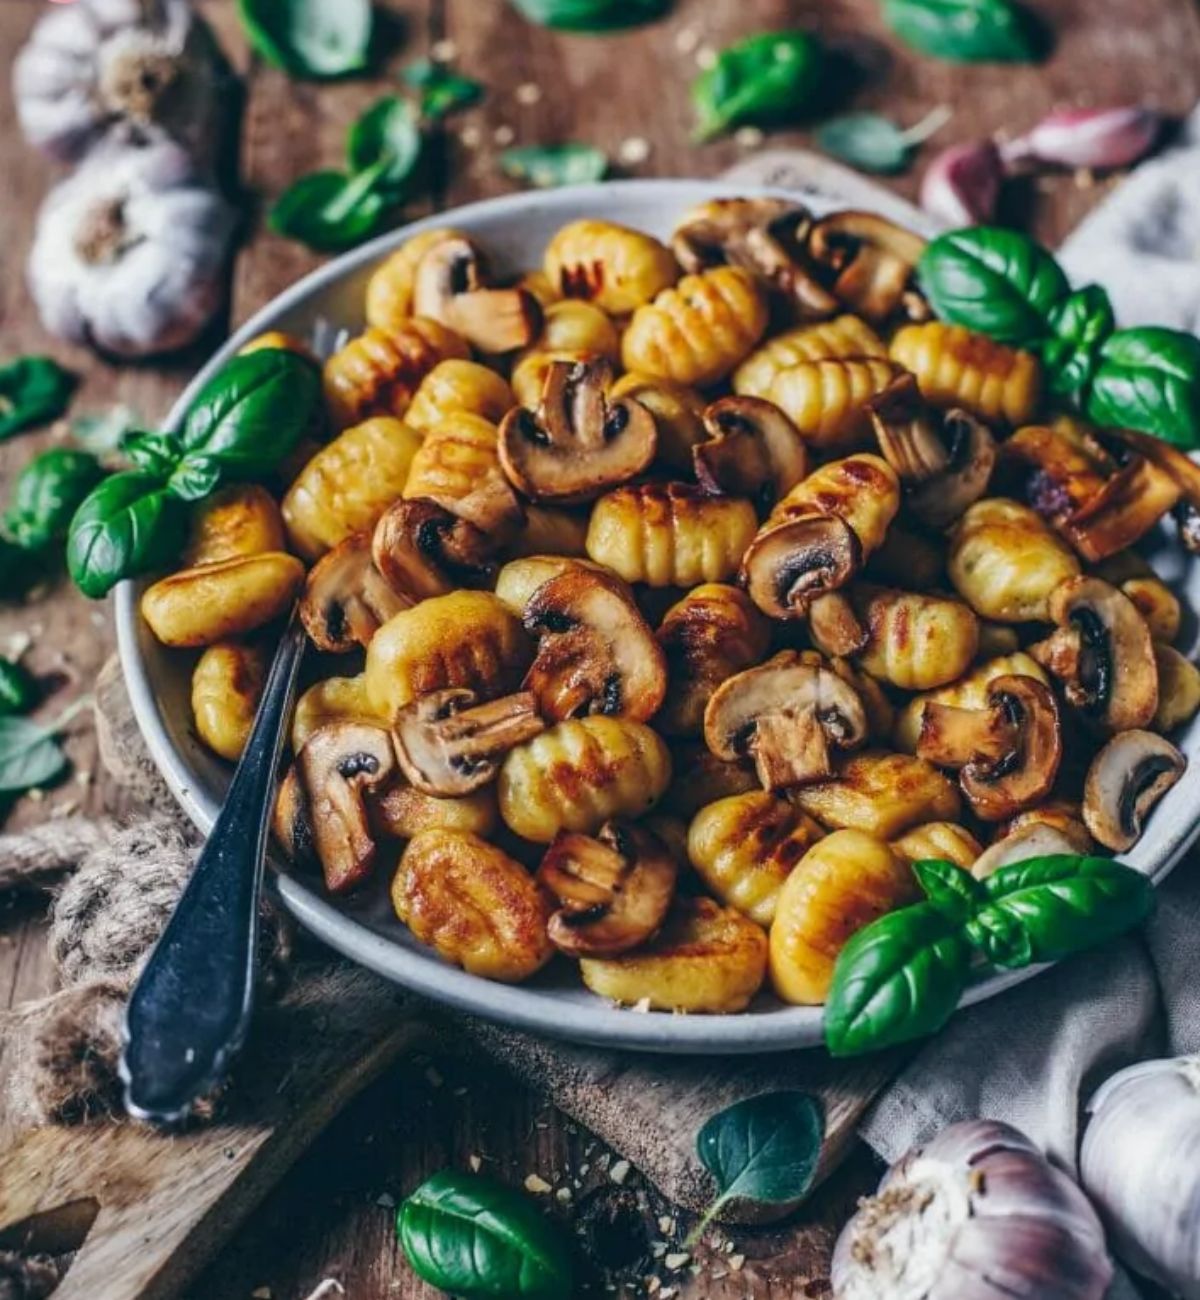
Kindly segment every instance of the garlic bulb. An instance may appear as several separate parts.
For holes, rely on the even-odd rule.
[[[79,170],[49,193],[40,212],[27,268],[30,288],[46,329],[63,339],[94,344],[99,350],[124,357],[144,356],[174,349],[194,339],[224,301],[224,259],[233,224],[232,212],[219,194],[199,177],[187,153],[167,140],[141,147],[109,145],[94,152]]]
[[[994,217],[1004,176],[999,151],[991,140],[950,146],[936,156],[925,171],[920,187],[920,204],[925,211],[954,227],[983,223]]]
[[[1186,1300],[1200,1299],[1200,1055],[1140,1063],[1116,1074],[1103,1085],[1088,1104],[1092,1116],[1083,1141],[1080,1160],[1082,1182],[1109,1227],[1117,1256]]]
[[[977,1120],[950,1125],[925,1146],[912,1149],[886,1174],[875,1197],[865,1198],[839,1237],[831,1268],[836,1300],[1041,1300],[1101,1300],[1113,1276],[1100,1222],[1083,1193],[1017,1130],[1000,1122]]]
[[[1163,118],[1155,110],[1135,105],[1090,109],[1061,108],[1054,110],[1025,134],[1005,144],[1002,149],[1005,164],[1010,167],[1026,162],[1047,163],[1068,167],[1117,168],[1132,165],[1150,150],[1161,133]]]
[[[30,144],[62,161],[76,160],[103,135],[116,127],[127,135],[167,135],[185,145],[200,159],[211,160],[222,98],[218,92],[226,67],[207,28],[193,13],[190,0],[73,0],[72,4],[49,6],[14,63],[13,84],[16,108],[23,133]]]

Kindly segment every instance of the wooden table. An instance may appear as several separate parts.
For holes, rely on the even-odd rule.
[[[844,104],[879,109],[907,126],[941,103],[955,112],[938,143],[1024,128],[1052,105],[1143,101],[1180,114],[1200,98],[1200,12],[1192,0],[1032,0],[1058,36],[1053,58],[1039,68],[957,67],[915,57],[890,41],[871,0],[678,0],[670,20],[630,33],[602,38],[560,35],[528,26],[501,0],[384,0],[393,45],[378,78],[327,85],[295,82],[249,58],[231,0],[200,0],[246,83],[240,154],[249,229],[233,270],[232,322],[239,322],[316,263],[315,256],[260,229],[260,210],[303,170],[340,165],[345,129],[363,107],[393,85],[395,68],[449,41],[462,70],[488,84],[483,105],[452,120],[437,142],[430,200],[413,215],[512,189],[495,165],[502,144],[577,139],[634,157],[644,141],[648,156],[619,175],[714,176],[753,147],[731,138],[701,146],[691,144],[688,93],[698,53],[753,30],[797,24],[818,30],[862,72],[842,87]],[[662,1209],[647,1201],[634,1179],[615,1184],[591,1139],[521,1090],[452,1064],[409,1062],[376,1085],[332,1127],[193,1290],[193,1300],[229,1300],[250,1296],[302,1300],[326,1278],[336,1279],[353,1300],[434,1296],[411,1276],[394,1246],[390,1204],[444,1163],[475,1163],[512,1182],[574,1170],[580,1186],[563,1212],[588,1225],[613,1261],[625,1253],[624,1279],[649,1273],[638,1259]],[[7,93],[0,97],[0,169],[5,185],[0,263],[0,332],[4,357],[49,350],[82,374],[76,414],[126,402],[151,426],[222,333],[166,365],[113,368],[87,353],[54,345],[39,327],[24,286],[23,265],[39,203],[56,170],[23,147]],[[731,1257],[743,1267],[665,1275],[659,1295],[773,1298],[822,1296],[830,1242],[854,1198],[869,1186],[875,1171],[864,1153],[847,1166],[786,1232],[741,1235]],[[31,637],[26,663],[56,686],[48,715],[86,688],[113,642],[109,612],[59,585],[20,608],[0,608],[0,650]],[[0,912],[0,1007],[38,995],[52,986],[38,907],[21,904]],[[1008,210],[1048,243],[1059,240],[1103,193],[1104,187],[1063,174],[1015,188]],[[41,798],[25,797],[10,810],[9,826],[24,825],[75,807],[97,808],[103,795],[89,735],[70,741],[78,776]],[[7,0],[0,8],[0,59],[8,60],[19,47],[45,0]],[[21,437],[0,446],[0,474],[6,481],[54,432]],[[773,132],[770,144],[802,143],[805,131]],[[894,184],[913,195],[920,166]],[[629,1284],[619,1294],[645,1294],[644,1286]]]

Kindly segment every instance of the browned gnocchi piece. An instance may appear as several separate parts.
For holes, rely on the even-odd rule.
[[[420,382],[405,416],[406,424],[424,434],[428,434],[453,416],[466,413],[496,424],[515,402],[512,390],[502,377],[493,370],[474,361],[451,359],[438,363]]]
[[[886,840],[895,839],[914,826],[930,821],[957,820],[961,810],[961,800],[956,785],[929,762],[903,754],[867,751],[845,757],[833,779],[797,788],[791,796],[798,805],[829,829],[856,829]]]
[[[869,638],[856,660],[865,672],[903,690],[924,691],[944,685],[962,677],[976,657],[979,639],[979,621],[967,604],[945,597],[862,585],[854,590],[852,601]]]
[[[191,702],[196,731],[202,742],[221,757],[234,762],[240,757],[250,733],[265,683],[268,663],[265,648],[232,642],[221,642],[207,648],[197,662],[192,675]]]
[[[968,871],[983,851],[977,839],[964,827],[954,822],[938,821],[920,824],[892,841],[890,845],[894,853],[909,863],[930,860],[949,861]]]
[[[738,367],[732,380],[735,392],[768,399],[773,382],[785,371],[800,364],[836,360],[866,359],[887,360],[887,347],[874,330],[858,316],[843,315],[830,320],[792,329],[767,340]]]
[[[852,358],[802,362],[782,370],[775,376],[762,396],[779,407],[792,421],[810,446],[828,456],[853,450],[869,440],[870,422],[867,403],[893,383],[903,371],[891,362],[872,358]]]
[[[189,535],[182,557],[182,568],[191,568],[232,558],[285,549],[284,526],[279,506],[267,490],[258,484],[229,484],[198,504],[191,517]]]
[[[650,235],[605,220],[580,219],[560,228],[545,250],[543,268],[549,284],[565,298],[585,299],[614,315],[628,315],[674,283],[679,272],[671,251]]]

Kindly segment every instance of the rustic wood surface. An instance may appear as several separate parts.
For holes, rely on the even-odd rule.
[[[1141,100],[1179,114],[1200,97],[1200,11],[1191,0],[1033,0],[1057,38],[1053,56],[1039,68],[960,68],[918,58],[896,47],[879,23],[876,0],[677,0],[671,19],[636,32],[602,38],[554,34],[525,25],[501,0],[387,0],[389,47],[378,78],[323,86],[295,83],[251,60],[240,37],[232,0],[200,0],[246,83],[240,146],[247,238],[233,268],[233,320],[240,321],[316,262],[310,254],[261,230],[260,208],[301,171],[339,164],[345,128],[406,60],[427,55],[436,41],[453,41],[460,68],[488,84],[482,106],[452,120],[440,139],[429,203],[438,208],[512,189],[494,165],[501,145],[579,138],[620,153],[623,142],[646,142],[647,158],[620,171],[638,176],[713,175],[746,155],[753,145],[730,138],[699,147],[690,143],[687,89],[698,53],[754,29],[798,23],[820,30],[846,58],[836,91],[844,105],[878,108],[906,125],[943,102],[955,111],[939,142],[1022,128],[1053,104]],[[408,1061],[375,1084],[328,1131],[191,1293],[194,1300],[252,1296],[302,1300],[330,1277],[354,1300],[434,1296],[408,1273],[393,1241],[390,1204],[437,1166],[476,1163],[517,1184],[533,1173],[571,1194],[549,1198],[618,1272],[593,1282],[596,1293],[642,1294],[646,1288],[623,1280],[660,1276],[658,1295],[765,1300],[824,1295],[828,1246],[849,1205],[874,1176],[866,1156],[852,1160],[787,1231],[740,1234],[723,1262],[672,1272],[654,1257],[654,1242],[675,1237],[634,1179],[616,1182],[594,1140],[500,1076],[453,1063]],[[73,413],[97,412],[120,400],[152,423],[221,334],[167,365],[113,368],[84,352],[55,346],[39,328],[24,285],[23,266],[37,207],[56,170],[22,146],[6,87],[0,98],[0,157],[6,188],[0,246],[0,331],[4,356],[50,350],[82,375]],[[113,642],[108,612],[53,584],[22,608],[0,610],[0,650],[27,648],[26,662],[47,686],[46,717],[86,690]],[[51,987],[37,906],[23,903],[0,913],[0,1005],[14,1005]],[[1062,237],[1102,194],[1107,183],[1063,174],[1014,188],[1008,212],[1050,243]],[[9,825],[29,824],[73,807],[99,808],[105,798],[90,736],[80,733],[69,745],[77,774],[41,798],[22,798],[9,810]],[[0,7],[0,60],[10,60],[46,0],[6,0]],[[61,435],[51,430],[0,445],[0,479],[6,481],[37,448]],[[803,142],[805,131],[772,132],[771,145]],[[912,195],[920,165],[895,186]]]

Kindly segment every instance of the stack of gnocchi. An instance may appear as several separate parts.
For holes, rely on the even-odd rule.
[[[299,698],[273,825],[283,850],[336,896],[387,882],[398,919],[449,962],[490,980],[525,981],[552,961],[576,963],[587,988],[622,1005],[673,1012],[739,1013],[766,987],[789,1004],[822,1004],[839,950],[859,927],[916,898],[911,862],[938,857],[982,877],[1006,863],[1046,853],[1128,850],[1185,762],[1168,737],[1200,708],[1200,672],[1175,649],[1181,606],[1132,547],[1181,501],[1200,502],[1195,466],[1169,448],[1086,426],[1043,400],[1038,358],[933,319],[913,276],[923,241],[872,214],[845,211],[819,219],[781,199],[714,200],[683,216],[668,243],[600,219],[571,222],[551,239],[542,266],[512,283],[492,278],[483,249],[460,230],[432,229],[405,242],[370,277],[363,330],[322,363],[329,422],[280,474],[280,500],[261,485],[229,485],[197,510],[182,569],[144,592],[143,617],[166,645],[202,647],[191,686],[197,736],[229,761],[244,745],[264,681],[271,628],[298,598],[320,675]],[[270,334],[251,344],[307,352],[304,342]]]

